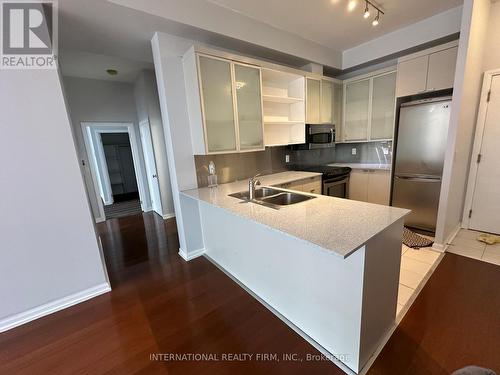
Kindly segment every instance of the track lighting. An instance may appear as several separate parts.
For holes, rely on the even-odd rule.
[[[373,10],[377,12],[375,17],[372,22],[372,26],[378,26],[380,22],[380,16],[386,14],[381,9],[374,1],[375,0],[364,0],[365,4],[365,6],[363,16],[364,20],[369,18],[371,14],[370,7],[374,9]],[[347,7],[347,11],[351,12],[357,7],[358,1],[359,0],[348,0]],[[340,0],[331,0],[332,3],[336,3]]]
[[[368,2],[366,2],[364,14],[363,16],[365,19],[369,17],[370,15],[369,5]]]

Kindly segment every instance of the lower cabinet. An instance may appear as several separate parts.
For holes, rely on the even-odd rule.
[[[321,176],[315,176],[317,177],[312,177],[278,185],[275,186],[281,188],[290,190],[294,190],[309,193],[318,194],[322,194],[322,187]]]
[[[366,170],[368,169],[359,170],[353,169],[350,174],[349,187],[349,199],[384,205],[389,205],[390,193],[390,178],[391,176],[390,171],[382,170]]]

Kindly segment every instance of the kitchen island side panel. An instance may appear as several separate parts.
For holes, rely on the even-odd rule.
[[[362,320],[360,347],[360,362],[359,367],[363,368],[369,359],[380,346],[387,334],[395,325],[401,261],[401,242],[404,218],[402,218],[377,235],[366,244],[365,261],[363,287]]]
[[[330,353],[343,359],[343,363],[357,373],[359,362],[365,248],[361,248],[345,259],[332,252],[259,223],[248,220],[223,209],[202,202],[200,206],[206,255],[251,291]]]

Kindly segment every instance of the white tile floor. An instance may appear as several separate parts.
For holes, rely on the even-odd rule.
[[[402,248],[402,253],[399,288],[397,314],[398,316],[403,309],[412,299],[419,290],[419,286],[426,277],[430,271],[434,269],[434,266],[442,254],[429,248],[413,249],[403,245]]]
[[[484,233],[465,229],[461,229],[446,251],[452,253],[487,262],[498,265],[500,265],[500,244],[498,243],[494,245],[488,245],[475,239],[480,235]]]

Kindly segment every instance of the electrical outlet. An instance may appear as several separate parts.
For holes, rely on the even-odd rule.
[[[357,153],[357,149],[356,148],[352,148],[351,153],[352,151],[352,155],[356,155]]]
[[[285,157],[285,162],[288,163],[290,162],[290,155],[286,154]]]

